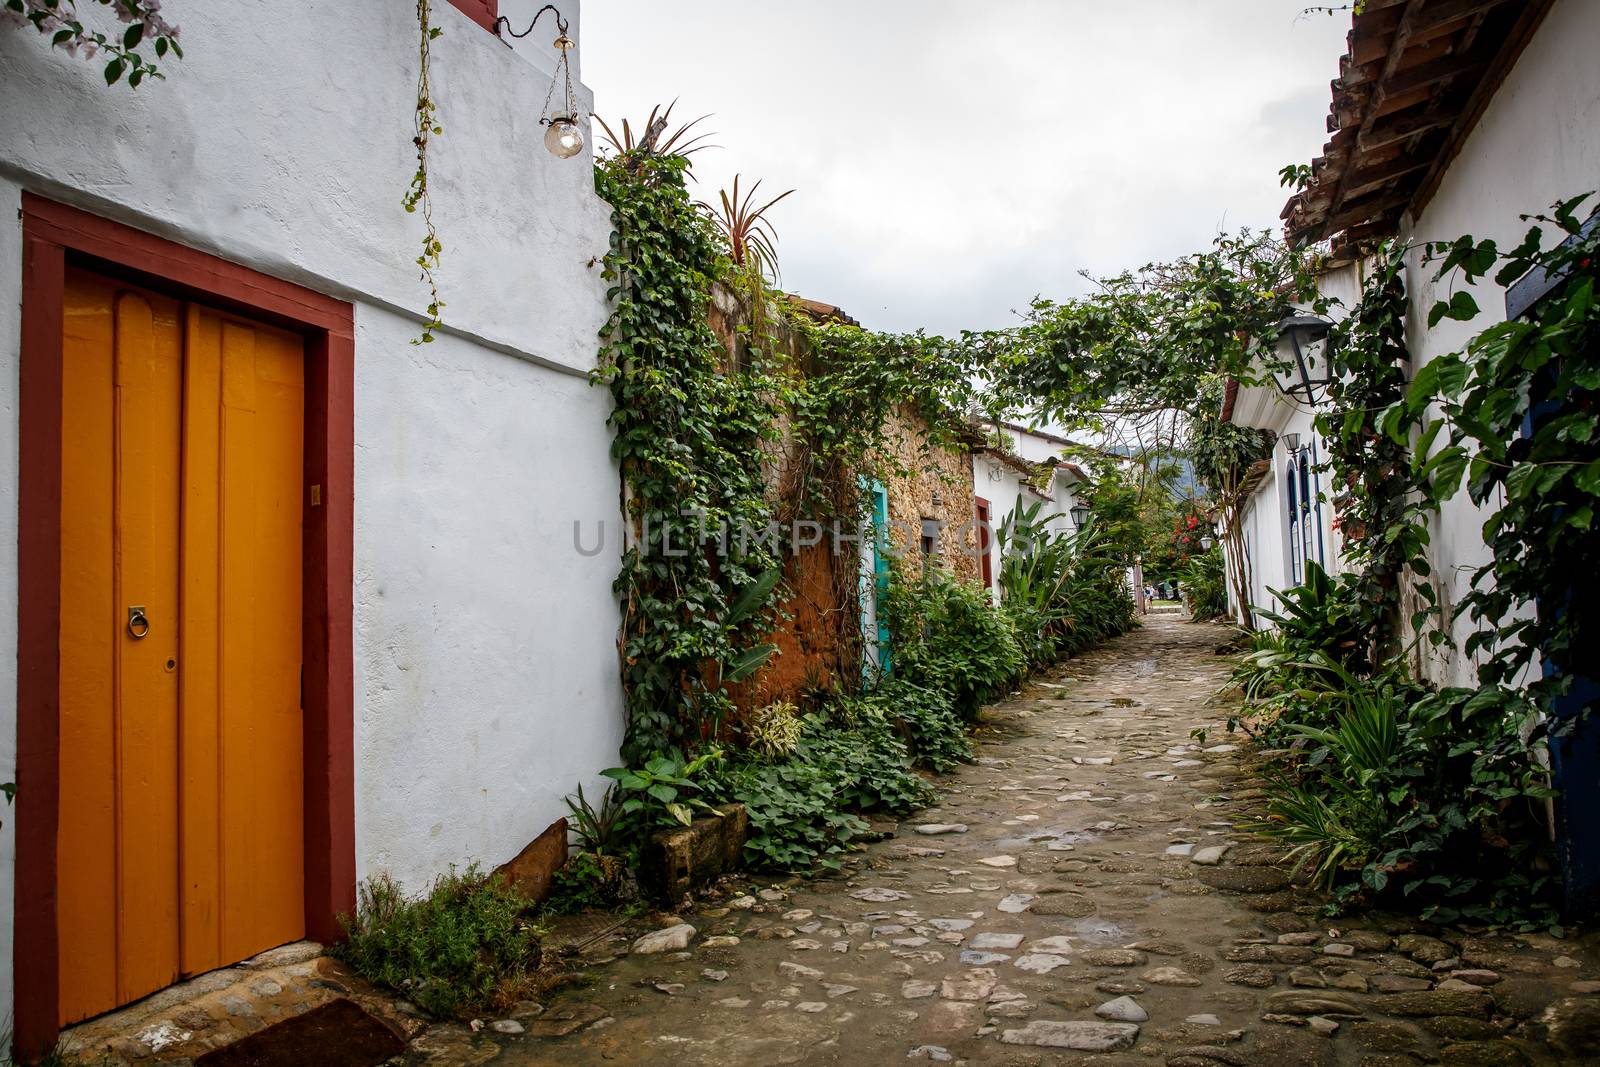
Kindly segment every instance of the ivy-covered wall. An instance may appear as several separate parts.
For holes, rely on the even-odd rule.
[[[777,701],[795,701],[816,685],[851,684],[861,676],[863,657],[860,591],[861,557],[855,521],[841,518],[838,527],[845,536],[834,541],[831,520],[824,520],[820,543],[796,547],[785,555],[777,625],[768,639],[778,651],[754,677],[732,689],[733,700],[741,713]],[[970,454],[962,445],[933,442],[927,420],[904,404],[889,414],[879,453],[867,461],[883,475],[895,541],[913,574],[921,567],[920,536],[924,519],[940,522],[937,564],[961,580],[978,581],[975,532],[967,527],[974,514]],[[798,322],[771,300],[760,316],[749,293],[719,282],[711,286],[707,318],[726,354],[729,369],[748,359],[752,337],[760,337],[786,373],[802,380],[819,370],[819,352]],[[771,506],[778,515],[794,513],[807,451],[790,412],[778,411],[775,438],[764,445],[763,473]]]
[[[1400,239],[1411,242],[1450,241],[1464,235],[1495,241],[1504,252],[1516,247],[1529,227],[1522,214],[1546,210],[1553,203],[1600,187],[1600,136],[1596,136],[1595,102],[1600,99],[1600,65],[1594,61],[1594,42],[1600,39],[1600,4],[1569,0],[1555,4],[1498,90],[1440,182],[1436,193]],[[1406,281],[1409,301],[1406,329],[1412,376],[1439,355],[1460,350],[1468,339],[1506,317],[1505,292],[1491,275],[1468,285],[1456,271],[1435,280],[1439,265],[1423,265],[1424,250],[1418,245],[1407,254]],[[1475,505],[1464,492],[1444,501],[1431,521],[1428,554],[1446,618],[1469,592],[1474,571],[1492,557],[1483,537],[1484,522],[1495,508]],[[1476,665],[1484,656],[1464,651],[1474,623],[1463,615],[1452,628],[1456,646],[1420,643],[1417,665],[1423,675],[1446,685],[1476,685]],[[1429,324],[1430,308],[1458,291],[1470,292],[1481,312],[1466,322],[1446,317]],[[1582,206],[1583,214],[1595,207],[1593,199]]]

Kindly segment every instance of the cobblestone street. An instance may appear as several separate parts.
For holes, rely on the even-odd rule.
[[[1218,728],[1226,713],[1208,702],[1228,673],[1229,661],[1213,653],[1228,631],[1154,615],[1143,628],[1070,662],[985,714],[977,764],[946,778],[943,800],[859,855],[843,877],[751,889],[662,921],[664,931],[643,944],[620,939],[588,949],[595,981],[557,996],[517,1034],[435,1027],[413,1049],[416,1063],[882,1064],[907,1060],[1012,1064],[1316,1065],[1591,1063],[1600,1055],[1600,960],[1593,942],[1428,929],[1401,917],[1322,918],[1315,895],[1293,885],[1274,852],[1236,828],[1258,796],[1239,752]],[[1192,727],[1213,727],[1204,745],[1190,738]]]

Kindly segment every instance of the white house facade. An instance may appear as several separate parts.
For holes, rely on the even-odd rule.
[[[1354,19],[1349,54],[1341,65],[1329,125],[1334,135],[1313,167],[1313,181],[1283,210],[1289,235],[1300,242],[1326,241],[1334,261],[1358,262],[1371,241],[1391,237],[1406,245],[1406,345],[1411,375],[1441,355],[1462,350],[1471,338],[1492,325],[1525,314],[1551,282],[1529,277],[1503,289],[1490,276],[1470,285],[1456,272],[1437,279],[1438,267],[1425,262],[1427,243],[1492,239],[1503,252],[1518,246],[1530,227],[1527,215],[1548,213],[1552,205],[1600,189],[1600,66],[1593,57],[1600,34],[1600,5],[1584,0],[1531,0],[1527,3],[1452,4],[1445,0],[1412,0],[1403,4],[1370,4]],[[1592,676],[1578,679],[1552,709],[1573,728],[1553,731],[1549,749],[1556,800],[1556,827],[1568,907],[1591,914],[1600,901],[1600,739],[1584,717],[1600,689]],[[1481,533],[1491,513],[1458,492],[1430,519],[1428,563],[1452,642],[1411,642],[1414,671],[1441,686],[1476,687],[1481,658],[1466,651],[1474,620],[1454,617],[1478,570],[1493,557]],[[1468,321],[1428,321],[1434,303],[1465,287],[1481,312]],[[1590,576],[1573,574],[1570,595],[1583,595]],[[1593,196],[1578,209],[1595,225]],[[1408,620],[1417,604],[1404,604],[1400,616]],[[1548,244],[1559,235],[1547,227]]]
[[[1270,431],[1276,438],[1270,455],[1255,476],[1239,514],[1243,551],[1244,581],[1232,573],[1236,563],[1225,554],[1230,611],[1237,621],[1263,625],[1259,610],[1277,611],[1280,592],[1304,582],[1307,562],[1335,575],[1343,571],[1343,542],[1334,513],[1332,487],[1326,484],[1327,445],[1314,428],[1317,408],[1285,393],[1260,367],[1257,384],[1234,383],[1225,394],[1221,418],[1236,425]],[[1338,315],[1359,300],[1363,264],[1355,261],[1330,270],[1320,280]],[[1240,604],[1237,589],[1249,589],[1248,604]]]
[[[1463,16],[1448,4],[1428,0],[1412,5],[1381,5],[1355,20],[1350,45],[1365,57],[1427,48],[1427,56],[1396,55],[1388,81],[1364,87],[1380,116],[1359,128],[1367,131],[1354,139],[1353,96],[1335,97],[1335,124],[1344,123],[1326,150],[1316,189],[1292,200],[1284,212],[1292,233],[1331,241],[1333,267],[1320,278],[1322,293],[1333,299],[1335,319],[1359,301],[1366,266],[1358,242],[1390,236],[1409,245],[1405,278],[1409,304],[1406,331],[1412,374],[1439,355],[1460,350],[1470,338],[1508,315],[1507,292],[1488,277],[1471,287],[1481,313],[1467,323],[1446,318],[1431,326],[1427,316],[1437,299],[1466,284],[1458,276],[1436,280],[1437,269],[1424,264],[1426,242],[1492,238],[1505,250],[1516,246],[1530,225],[1523,217],[1600,185],[1600,70],[1593,61],[1593,42],[1600,39],[1600,6],[1578,0],[1489,5]],[[1489,514],[1461,493],[1447,501],[1431,522],[1428,556],[1447,618],[1469,589],[1473,573],[1490,558],[1480,530]],[[1476,661],[1461,650],[1474,625],[1465,617],[1454,624],[1452,644],[1419,643],[1416,666],[1422,675],[1442,685],[1476,685]],[[1378,167],[1364,153],[1385,143],[1385,120],[1399,132],[1421,127],[1383,167],[1404,177],[1366,182]],[[1281,434],[1303,429],[1310,412],[1298,408],[1278,419]],[[1400,107],[1423,91],[1424,122]],[[1245,423],[1276,429],[1272,416]],[[1281,397],[1258,406],[1289,405]],[[1247,407],[1235,406],[1236,421]]]
[[[973,483],[978,523],[988,525],[996,535],[980,543],[980,574],[998,602],[1001,553],[998,535],[1006,521],[1021,508],[1040,507],[1039,517],[1046,519],[1046,528],[1055,533],[1070,533],[1078,527],[1072,513],[1083,506],[1079,488],[1086,479],[1081,469],[1063,459],[1063,449],[1073,442],[1057,436],[1009,423],[984,423],[983,430],[994,445],[972,449]]]
[[[557,67],[553,25],[514,44],[490,31],[497,13],[521,28],[539,6],[530,0],[435,3],[431,82],[441,128],[428,155],[446,327],[417,345],[428,299],[416,266],[423,221],[400,206],[413,172],[419,29],[412,4],[310,0],[293,4],[195,3],[179,11],[185,57],[133,91],[29,29],[0,28],[0,525],[0,647],[0,774],[19,786],[0,837],[0,1007],[30,1042],[190,974],[302,937],[331,937],[359,878],[386,872],[414,891],[452,865],[504,863],[565,813],[562,797],[616,760],[622,726],[616,647],[617,470],[609,457],[608,395],[588,383],[607,309],[597,261],[609,244],[609,208],[594,195],[590,150],[563,160],[546,151],[539,119]],[[100,871],[96,852],[142,858]],[[577,0],[560,9],[581,44]]]

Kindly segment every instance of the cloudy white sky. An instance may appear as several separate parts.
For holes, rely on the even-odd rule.
[[[674,119],[707,114],[718,147],[694,156],[699,193],[708,200],[738,172],[773,193],[798,190],[774,209],[784,289],[841,305],[872,328],[950,331],[1007,325],[1036,292],[1057,298],[1082,292],[1081,269],[1104,274],[1204,247],[1219,228],[1275,226],[1285,195],[1278,185],[1277,168],[1312,158],[1325,140],[1324,119],[1350,16],[1301,15],[1305,0],[827,0],[785,5],[767,0],[587,0],[582,10],[582,67],[602,118],[640,123],[654,103],[680,99]]]

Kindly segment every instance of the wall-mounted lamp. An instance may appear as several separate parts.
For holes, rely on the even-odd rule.
[[[1210,551],[1215,544],[1215,538],[1208,533],[1201,538],[1200,544],[1203,551]]]
[[[1077,504],[1070,508],[1069,513],[1075,526],[1080,527],[1086,524],[1089,519],[1090,514],[1090,510],[1088,506],[1081,504]]]
[[[931,503],[932,507],[937,508],[942,507],[944,502],[941,491],[935,487],[931,494]]]
[[[1297,433],[1289,433],[1284,435],[1284,442],[1288,451],[1294,453],[1299,452],[1300,442],[1300,435]]]
[[[538,10],[526,29],[520,32],[514,30],[506,16],[500,16],[495,23],[495,34],[500,34],[502,28],[514,38],[524,38],[530,34],[544,13],[549,12],[555,16],[559,35],[552,43],[559,53],[556,73],[552,80],[539,121],[540,125],[547,127],[544,136],[545,147],[556,157],[566,159],[578,154],[584,146],[583,135],[578,123],[578,112],[570,69],[569,54],[577,45],[568,35],[568,23],[554,4],[547,4]],[[550,107],[558,82],[562,82],[564,109],[551,112]]]
[[[1326,354],[1333,322],[1325,317],[1311,314],[1290,315],[1279,322],[1275,347],[1277,366],[1274,370],[1275,382],[1280,391],[1291,399],[1314,407],[1319,398],[1318,391],[1323,390],[1331,383],[1331,364]]]

